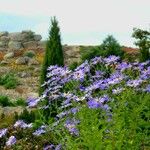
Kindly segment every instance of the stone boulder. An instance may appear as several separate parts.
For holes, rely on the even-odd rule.
[[[39,44],[35,41],[31,41],[23,43],[23,47],[26,49],[36,49],[38,45]]]
[[[27,36],[27,34],[22,34],[18,32],[14,33],[10,33],[9,36],[10,40],[13,41],[21,42],[25,40]]]
[[[7,46],[7,42],[3,41],[0,41],[0,46],[1,48],[5,48]]]
[[[29,60],[28,64],[29,66],[34,65],[39,65],[39,62],[35,59],[33,58]]]
[[[11,52],[7,53],[5,56],[4,54],[4,59],[7,59],[15,57],[14,56],[14,52]]]
[[[17,58],[15,63],[18,65],[26,65],[27,63],[26,58],[24,57],[21,57]]]
[[[34,40],[36,41],[40,41],[42,38],[42,36],[40,35],[34,35]]]
[[[8,50],[4,47],[0,47],[0,52],[4,52]]]
[[[1,38],[0,36],[0,41],[8,42],[10,39],[8,36],[2,36]]]
[[[22,46],[21,42],[14,41],[10,41],[8,44],[9,49],[16,50],[18,50],[22,48]]]

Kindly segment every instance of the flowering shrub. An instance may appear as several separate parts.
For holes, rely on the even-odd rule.
[[[32,136],[35,137],[43,137],[48,134],[50,135],[46,142],[42,143],[45,150],[52,149],[63,149],[67,150],[78,149],[92,149],[96,150],[103,149],[147,149],[150,147],[149,142],[150,128],[149,123],[150,115],[149,109],[150,103],[149,99],[150,93],[150,61],[141,63],[135,62],[134,63],[122,62],[119,57],[114,56],[110,56],[107,58],[97,57],[85,62],[72,71],[71,71],[66,67],[51,66],[48,68],[47,81],[42,86],[47,87],[40,98],[28,98],[28,107],[38,107],[41,117],[32,124],[33,125],[25,123],[25,127],[29,127],[33,129]],[[8,141],[10,136],[14,136],[13,134],[6,138],[7,132],[6,128],[0,132],[1,138],[5,137]],[[18,126],[18,128],[24,128],[24,126]],[[45,115],[48,110],[47,116],[45,119]],[[16,137],[16,146],[17,143],[18,137]]]

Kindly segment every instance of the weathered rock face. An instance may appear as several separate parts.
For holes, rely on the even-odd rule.
[[[42,39],[41,35],[36,34],[33,32],[29,30],[20,32],[9,33],[5,31],[6,32],[0,32],[0,49],[2,50],[6,50],[10,51],[9,50],[13,51],[22,49],[36,49],[39,45],[40,47],[40,40]]]
[[[11,52],[7,53],[4,57],[4,59],[7,59],[15,57],[14,56],[14,52]]]
[[[8,48],[12,50],[18,50],[22,48],[22,46],[21,42],[14,41],[10,41],[8,45]]]
[[[31,41],[23,43],[23,47],[27,49],[31,48],[32,49],[36,49],[38,45],[39,44],[35,41]]]
[[[4,57],[5,60],[1,63],[7,64],[10,59],[7,58],[17,57],[19,56],[19,58],[16,58],[15,60],[16,64],[34,65],[38,65],[38,64],[37,60],[33,59],[27,60],[30,59],[23,56],[31,56],[31,51],[35,52],[34,56],[36,56],[36,51],[41,50],[42,50],[43,53],[46,47],[46,41],[41,41],[42,38],[41,35],[36,34],[33,32],[29,30],[25,30],[21,32],[10,33],[6,32],[8,31],[0,32],[0,52],[7,56]],[[66,46],[63,46],[64,55],[65,63],[66,65],[70,64],[74,62],[80,62],[80,46],[70,46],[64,45]],[[20,53],[24,51],[28,51],[26,52],[30,53],[29,55],[24,55]],[[23,57],[20,57],[21,55]],[[9,53],[12,52],[14,53]],[[7,59],[7,62],[6,60]]]

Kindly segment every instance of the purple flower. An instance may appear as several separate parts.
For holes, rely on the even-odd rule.
[[[99,108],[101,105],[99,102],[93,99],[94,100],[91,100],[87,102],[88,106],[88,107],[94,109],[92,108],[96,109],[94,108]]]
[[[150,93],[150,84],[148,85],[147,85],[146,89],[143,90]]]
[[[78,81],[79,79],[80,81],[84,80],[84,76],[85,76],[84,70],[79,70],[73,73],[73,79]]]
[[[1,138],[6,135],[6,134],[8,130],[9,129],[3,128],[5,129],[1,129],[0,132],[0,138]]]
[[[110,98],[109,97],[108,95],[102,95],[104,96],[100,97],[99,102],[102,103],[108,102]]]
[[[14,127],[19,127],[24,129],[27,128],[31,128],[32,127],[32,123],[30,124],[26,124],[23,120],[19,120],[15,122],[17,123],[14,124]]]
[[[46,146],[42,149],[45,150],[51,150],[55,148],[56,147],[52,144]]]
[[[123,88],[116,88],[118,89],[113,89],[112,92],[114,94],[118,94],[122,92],[123,90]]]
[[[144,81],[141,79],[137,79],[135,80],[130,80],[127,82],[127,86],[132,87],[136,87],[140,85],[142,85],[140,84]]]
[[[34,97],[29,97],[27,100],[28,106],[31,107],[35,107],[38,103],[40,101],[40,97],[39,99]]]
[[[39,136],[40,135],[46,133],[46,129],[45,131],[46,126],[42,126],[34,132],[33,135]]]
[[[118,63],[117,69],[121,70],[122,71],[126,70],[127,69],[132,67],[132,65],[127,63],[128,62],[123,62],[119,64]]]
[[[103,61],[102,57],[96,57],[92,59],[91,59],[90,63],[91,65],[95,65],[99,63],[102,63]]]
[[[68,130],[70,133],[70,134],[78,136],[79,134],[79,132],[77,128],[76,129],[76,125],[80,123],[80,121],[79,120],[71,119],[72,120],[69,119],[67,120],[66,121],[64,125]]]
[[[61,150],[62,146],[61,144],[60,144],[56,146],[55,150]]]
[[[110,56],[108,58],[104,58],[104,61],[108,64],[115,63],[121,58],[113,55]]]
[[[9,137],[8,141],[6,143],[7,146],[10,146],[15,144],[16,143],[16,139],[15,136],[10,136],[12,137]]]

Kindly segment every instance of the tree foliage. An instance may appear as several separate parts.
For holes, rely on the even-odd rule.
[[[122,57],[124,53],[120,45],[117,41],[112,35],[108,35],[104,40],[100,47],[103,55],[104,56],[114,55]]]
[[[133,31],[132,37],[133,37],[138,40],[135,42],[135,45],[139,47],[140,51],[140,59],[141,61],[145,61],[149,59],[150,59],[150,33],[149,31],[136,28],[134,28]]]

